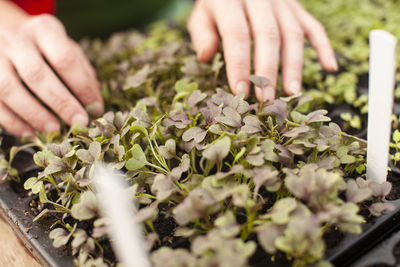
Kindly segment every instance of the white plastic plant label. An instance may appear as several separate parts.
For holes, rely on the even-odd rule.
[[[367,178],[375,181],[379,183],[386,181],[388,164],[389,150],[389,145],[391,133],[391,118],[393,106],[393,99],[395,83],[396,53],[397,40],[394,36],[387,32],[382,30],[373,30],[370,34],[370,57],[369,88],[368,112],[367,157]]]

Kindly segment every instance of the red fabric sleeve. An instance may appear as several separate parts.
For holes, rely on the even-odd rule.
[[[46,13],[49,14],[54,14],[55,10],[55,0],[10,0],[20,7],[25,10],[28,14],[33,15],[37,15]]]

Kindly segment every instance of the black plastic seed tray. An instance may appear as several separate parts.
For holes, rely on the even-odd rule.
[[[369,251],[379,244],[394,232],[400,230],[400,199],[392,202],[396,207],[395,211],[385,214],[380,217],[375,218],[370,222],[363,226],[363,233],[360,235],[348,235],[334,248],[326,252],[326,259],[338,267],[349,266],[359,258],[365,258],[373,257]]]
[[[369,253],[362,257],[353,264],[352,267],[395,267],[400,266],[400,231],[397,231],[377,246],[372,249]]]
[[[64,267],[73,266],[73,262],[72,257],[67,256],[66,252],[61,249],[55,249],[52,245],[52,243],[48,236],[51,222],[46,220],[40,220],[39,222],[31,223],[35,216],[29,208],[29,204],[33,199],[29,197],[25,198],[20,197],[13,189],[10,183],[6,183],[1,185],[0,186],[0,214],[9,224],[26,247],[39,262],[41,265],[45,266]]]

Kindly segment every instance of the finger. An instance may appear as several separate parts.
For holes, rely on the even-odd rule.
[[[76,45],[72,45],[72,41],[68,37],[62,24],[55,18],[49,15],[45,15],[32,20],[30,26],[33,30],[31,31],[38,47],[41,52],[54,69],[68,86],[81,103],[85,106],[91,105],[99,116],[103,111],[103,101],[99,89],[99,83],[93,76],[88,69],[89,63],[81,64],[88,60],[79,51]]]
[[[255,89],[256,96],[258,100],[263,102],[268,101],[273,101],[275,97],[275,89],[277,80],[279,65],[280,39],[279,29],[271,6],[270,1],[260,0],[246,0],[245,2],[248,15],[250,22],[254,44],[254,67],[256,75],[265,76],[270,80],[270,84],[262,92],[262,89],[257,87]]]
[[[17,115],[27,123],[37,130],[48,133],[51,132],[55,132],[59,130],[60,126],[56,118],[33,97],[22,85],[18,79],[16,74],[10,62],[4,58],[0,58],[0,90],[1,100],[9,109],[11,111]]]
[[[21,38],[14,41],[14,45],[10,47],[7,54],[17,71],[19,75],[28,87],[50,108],[64,121],[70,125],[76,124],[87,125],[88,121],[88,115],[81,105],[71,94],[45,62],[36,48],[30,39],[19,37]]]
[[[274,12],[277,19],[281,34],[282,40],[282,75],[284,91],[289,95],[297,94],[301,89],[304,46],[304,33],[296,18],[289,8],[286,0],[281,0],[279,1],[274,1]]]
[[[75,47],[77,52],[80,56],[78,57],[81,62],[82,66],[84,66],[84,67],[92,78],[93,77],[97,82],[97,74],[94,68],[91,63],[90,63],[83,50],[77,43],[70,39],[69,40],[71,45]]]
[[[34,136],[34,134],[31,128],[17,116],[11,111],[10,111],[4,103],[0,102],[0,125],[4,127],[7,131],[13,135],[20,137],[23,137]]]
[[[216,30],[214,22],[204,6],[203,1],[197,1],[194,7],[191,15],[188,21],[188,29],[196,52],[199,60],[203,62],[210,61],[218,50],[219,46],[219,39]]]
[[[221,36],[224,50],[224,56],[226,64],[227,74],[230,87],[234,94],[243,93],[248,97],[249,91],[249,80],[248,78],[250,74],[250,38],[246,15],[241,1],[237,0],[212,0],[207,2],[213,8],[209,8],[209,12],[215,18],[220,36]]]
[[[292,11],[298,19],[304,31],[311,43],[311,44],[317,52],[319,60],[323,68],[329,71],[338,71],[338,65],[335,56],[334,51],[332,47],[326,32],[322,24],[318,21],[312,16],[295,0],[290,0],[288,2]]]

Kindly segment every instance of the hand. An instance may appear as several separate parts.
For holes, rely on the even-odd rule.
[[[275,89],[277,80],[280,56],[282,65],[282,78],[284,90],[289,96],[301,90],[303,60],[304,36],[307,36],[318,55],[321,66],[328,71],[336,71],[338,67],[332,47],[323,26],[314,18],[295,0],[197,0],[188,22],[188,27],[194,47],[200,61],[210,61],[219,48],[219,36],[221,36],[228,78],[231,91],[235,94],[244,93],[247,98],[249,94],[249,77],[251,69],[251,38],[253,41],[254,55],[253,59],[255,74],[267,77],[270,81],[270,85],[262,91],[261,87],[255,89],[256,98],[261,102],[275,99]]]
[[[100,92],[100,85],[97,80],[95,71],[85,57],[83,52],[78,45],[68,37],[62,24],[55,17],[48,15],[41,15],[32,17],[28,17],[20,22],[6,25],[0,23],[0,124],[9,132],[18,136],[29,136],[34,134],[33,129],[45,132],[53,132],[59,130],[60,124],[58,120],[46,107],[50,109],[64,121],[70,125],[75,124],[86,125],[89,119],[85,107],[90,106],[94,113],[100,115],[103,111],[103,102]],[[33,96],[34,94],[40,101]]]

